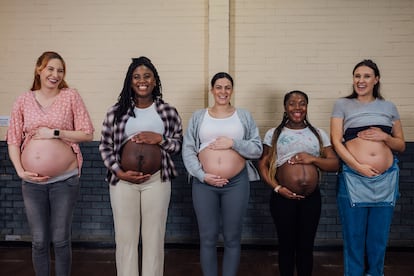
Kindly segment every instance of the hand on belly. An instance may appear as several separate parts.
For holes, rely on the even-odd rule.
[[[287,162],[281,166],[277,170],[277,177],[279,184],[286,187],[291,191],[297,194],[306,196],[310,194],[314,191],[317,186],[319,182],[319,177],[317,169],[314,165],[296,164],[292,165]]]
[[[229,179],[235,176],[244,168],[246,160],[236,152],[230,149],[224,150],[214,150],[206,148],[199,153],[199,159],[204,171],[208,174],[214,175],[219,177],[223,179]]]
[[[153,174],[158,171],[161,167],[161,151],[159,145],[149,144],[137,143],[133,141],[129,140],[123,147],[121,155],[121,164],[124,171],[134,171],[141,172],[144,174]]]
[[[377,142],[366,140],[360,138],[356,138],[347,142],[346,143],[346,147],[355,159],[361,164],[361,168],[358,169],[359,172],[367,176],[371,176],[383,173],[385,171],[391,166],[394,160],[393,154],[389,147],[385,143],[381,142]]]
[[[222,178],[221,176],[213,174],[207,173],[206,173],[204,178],[204,182],[205,182],[213,186],[218,187],[222,187],[228,183],[230,181],[226,178]]]
[[[69,145],[58,139],[42,139],[40,140],[32,140],[27,144],[22,153],[21,158],[22,165],[25,171],[35,173],[39,176],[55,177],[73,169],[77,168],[77,157]]]

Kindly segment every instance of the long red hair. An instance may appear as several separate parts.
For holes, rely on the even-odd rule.
[[[63,59],[58,53],[51,51],[46,51],[37,59],[36,66],[34,72],[34,78],[33,83],[31,89],[33,91],[38,90],[41,88],[41,84],[39,72],[45,68],[50,60],[53,59],[59,59],[62,63],[64,71],[64,78],[66,74],[66,67],[65,63]],[[68,86],[66,82],[63,78],[58,87],[60,89],[64,88],[68,88]]]

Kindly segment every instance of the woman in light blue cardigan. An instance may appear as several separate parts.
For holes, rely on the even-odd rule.
[[[198,223],[200,238],[200,254],[203,276],[217,276],[218,272],[216,247],[221,225],[224,239],[223,276],[236,276],[238,270],[240,255],[240,246],[243,218],[248,205],[250,190],[250,181],[259,180],[259,175],[251,160],[260,158],[262,151],[262,144],[258,129],[250,113],[246,110],[234,107],[229,103],[233,92],[233,80],[229,74],[221,72],[215,75],[211,81],[211,91],[215,101],[212,107],[196,111],[190,120],[184,137],[182,155],[185,166],[191,178],[193,203]]]

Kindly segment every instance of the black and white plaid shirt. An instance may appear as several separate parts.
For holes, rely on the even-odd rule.
[[[131,101],[131,107],[126,114],[122,116],[121,120],[115,124],[115,110],[117,109],[117,105],[112,106],[108,111],[104,120],[101,135],[101,139],[99,149],[104,163],[108,170],[106,179],[110,184],[115,185],[119,180],[115,173],[121,169],[120,158],[122,143],[125,133],[125,127],[128,120],[133,115],[134,103]],[[161,175],[161,180],[166,181],[170,180],[177,175],[177,172],[171,156],[180,152],[181,150],[183,138],[182,121],[176,109],[172,106],[166,103],[162,99],[158,98],[155,101],[156,109],[162,120],[164,125],[164,131],[165,141],[160,145],[162,154]]]

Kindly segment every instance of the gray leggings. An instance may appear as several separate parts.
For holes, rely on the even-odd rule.
[[[229,183],[223,187],[215,187],[201,182],[194,177],[192,188],[192,195],[195,212],[197,217],[200,239],[200,258],[203,274],[205,276],[218,276],[217,259],[217,252],[216,247],[220,230],[220,219],[222,219],[222,229],[224,240],[224,250],[222,276],[233,276],[237,275],[240,258],[241,245],[240,247],[243,218],[248,206],[250,191],[250,186],[246,166],[239,174],[230,179]]]

